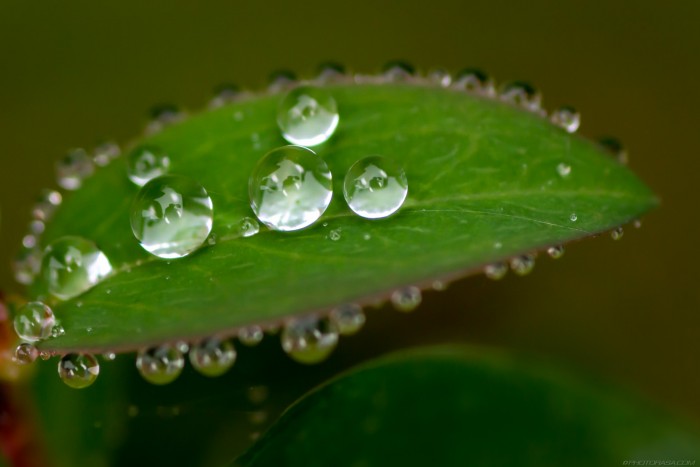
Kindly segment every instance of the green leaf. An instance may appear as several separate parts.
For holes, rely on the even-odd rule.
[[[572,466],[623,465],[624,460],[692,460],[700,457],[700,438],[697,433],[665,415],[608,389],[586,383],[562,371],[505,355],[454,347],[439,347],[395,354],[362,366],[310,393],[289,409],[250,451],[234,464],[239,467],[296,466],[458,466],[477,465],[500,466]]]
[[[196,116],[144,140],[161,147],[171,156],[171,172],[190,176],[202,183],[212,196],[215,211],[214,232],[219,240],[185,259],[169,261],[156,260],[140,248],[130,230],[129,207],[138,190],[126,178],[124,160],[119,160],[87,180],[83,188],[68,197],[45,233],[45,242],[66,235],[79,235],[95,241],[117,268],[111,277],[81,297],[56,305],[55,311],[67,333],[40,345],[46,349],[128,350],[162,341],[228,332],[251,323],[276,324],[290,315],[324,310],[347,301],[369,302],[386,296],[395,288],[409,284],[423,285],[479,271],[486,264],[612,229],[638,217],[658,203],[655,197],[643,183],[594,144],[554,126],[543,118],[499,102],[441,88],[403,85],[338,85],[330,88],[337,101],[341,117],[336,135],[316,151],[327,160],[334,176],[334,199],[321,221],[307,230],[291,233],[264,231],[250,238],[240,238],[236,228],[241,218],[252,215],[247,194],[247,179],[258,159],[271,149],[285,144],[274,121],[279,96],[260,96]],[[353,216],[342,198],[342,181],[346,171],[358,158],[375,153],[394,158],[406,168],[410,194],[401,212],[387,219],[372,221]],[[559,163],[572,167],[568,177],[558,174]],[[331,229],[342,233],[338,241],[328,239]]]

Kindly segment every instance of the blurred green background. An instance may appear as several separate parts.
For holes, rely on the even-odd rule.
[[[700,2],[602,1],[557,1],[553,0],[466,2],[355,1],[351,2],[175,1],[86,1],[36,2],[0,1],[0,245],[0,288],[12,292],[22,291],[12,278],[10,264],[29,221],[29,209],[41,187],[55,186],[53,164],[69,147],[90,146],[107,136],[123,144],[140,134],[151,105],[170,101],[194,112],[204,106],[214,85],[229,80],[254,89],[263,86],[270,72],[284,67],[309,76],[320,61],[336,60],[357,71],[374,71],[389,59],[404,58],[424,70],[438,65],[456,71],[465,66],[480,66],[500,81],[519,78],[529,80],[542,89],[546,108],[570,103],[582,112],[582,134],[593,137],[612,133],[629,147],[631,167],[660,195],[663,207],[645,218],[642,229],[628,228],[621,243],[604,236],[569,246],[562,261],[540,260],[532,276],[492,283],[480,277],[462,280],[441,293],[427,293],[424,306],[412,316],[378,312],[362,336],[342,342],[334,359],[340,362],[384,348],[447,340],[481,343],[540,354],[625,386],[659,401],[673,411],[700,421],[700,382],[698,338],[700,327],[700,288],[696,175],[700,166],[697,151],[700,98],[696,83],[700,64]]]

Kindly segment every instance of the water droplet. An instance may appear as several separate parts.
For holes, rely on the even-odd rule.
[[[336,346],[338,341],[338,331],[335,324],[329,318],[320,318],[313,316],[289,320],[282,333],[281,338],[281,343],[284,350],[291,358],[298,362],[306,364],[312,364],[320,362],[324,360],[329,356]]]
[[[83,149],[77,148],[69,151],[67,155],[60,161],[56,164],[57,181],[58,185],[67,190],[75,190],[81,187],[83,180],[94,173],[94,165],[92,160]]]
[[[28,285],[33,283],[37,274],[39,273],[41,265],[42,254],[40,250],[35,248],[30,249],[26,248],[23,248],[13,263],[13,267],[15,278],[20,284]]]
[[[557,172],[560,176],[564,178],[569,176],[571,173],[572,169],[570,165],[563,163],[559,163],[556,168]]]
[[[45,250],[42,262],[42,274],[51,295],[63,300],[67,300],[81,294],[94,286],[111,273],[112,267],[108,259],[102,251],[91,241],[78,237],[69,236],[58,239],[49,245]]]
[[[192,348],[189,354],[189,358],[193,368],[203,375],[210,377],[214,377],[222,375],[232,367],[235,362],[237,354],[232,342],[228,340],[221,340],[217,338],[209,338],[199,343]]]
[[[420,304],[422,300],[422,295],[420,289],[414,286],[404,287],[393,292],[391,296],[391,301],[395,309],[402,312],[410,312],[415,310]]]
[[[638,229],[642,227],[642,221],[638,219],[636,220],[634,220],[633,224],[634,228]]]
[[[386,217],[396,212],[401,206],[406,198],[408,191],[408,183],[405,173],[401,167],[389,159],[378,156],[370,156],[357,161],[350,169],[346,175],[344,182],[344,195],[347,203],[353,212],[363,217],[373,219]]]
[[[254,346],[259,344],[263,340],[264,336],[263,329],[259,326],[255,325],[251,325],[240,329],[238,332],[238,338],[241,343],[247,346]]]
[[[34,345],[27,343],[22,343],[15,348],[14,357],[14,361],[19,364],[24,365],[33,363],[39,355],[39,351]]]
[[[322,84],[337,83],[348,81],[348,76],[345,67],[340,64],[332,62],[326,62],[319,65],[316,81]]]
[[[444,291],[447,289],[448,285],[445,281],[439,280],[434,280],[432,284],[431,285],[433,290],[438,291]]]
[[[50,359],[54,354],[54,353],[50,351],[46,351],[42,350],[41,352],[40,350],[39,356],[42,360],[46,361]]]
[[[580,125],[581,115],[573,107],[567,106],[563,106],[553,113],[550,118],[552,123],[564,129],[569,133],[573,133],[576,132]]]
[[[371,234],[367,233],[366,233],[364,234],[363,235],[363,239],[367,241],[371,239]]]
[[[625,165],[628,163],[628,154],[627,150],[621,142],[621,141],[616,138],[607,136],[609,137],[604,137],[599,140],[599,143],[602,148],[614,156],[619,163]]]
[[[565,251],[563,245],[555,245],[557,246],[552,246],[547,249],[547,252],[550,257],[554,259],[558,259],[562,257]]]
[[[167,175],[151,180],[139,192],[131,208],[131,225],[133,233],[144,249],[155,256],[165,259],[180,258],[188,255],[204,244],[212,230],[213,224],[213,203],[206,190],[196,182],[186,177],[173,175]]]
[[[212,108],[218,108],[236,101],[242,95],[240,87],[231,83],[222,83],[214,88],[214,96],[208,105]]]
[[[163,385],[171,383],[179,376],[183,369],[184,365],[184,358],[182,353],[174,346],[165,344],[161,346],[140,351],[137,357],[136,366],[142,377],[152,384]]]
[[[181,121],[185,119],[185,113],[179,109],[176,105],[170,104],[160,104],[151,108],[150,112],[149,112],[151,120],[146,127],[146,134],[151,135],[161,131],[166,127]]]
[[[619,240],[623,237],[624,233],[623,227],[619,227],[611,231],[611,236],[613,240]]]
[[[535,265],[535,257],[530,254],[524,254],[526,255],[517,256],[511,259],[510,264],[512,271],[516,274],[520,276],[524,276],[530,273],[533,269]]]
[[[65,330],[62,325],[61,325],[57,323],[53,328],[51,331],[51,337],[55,338],[60,336],[65,335]],[[91,328],[88,328],[87,331],[89,333],[91,332]]]
[[[102,358],[106,361],[114,361],[116,358],[116,353],[114,352],[106,352],[102,354]]]
[[[270,74],[269,79],[268,92],[273,93],[288,89],[296,84],[298,80],[296,74],[289,70],[277,70]]]
[[[34,248],[37,244],[37,238],[35,235],[27,234],[29,235],[25,235],[22,239],[22,244],[24,248],[28,248],[29,249]]]
[[[121,155],[121,150],[118,144],[114,142],[108,141],[100,144],[93,150],[93,160],[96,165],[102,167],[106,166]]]
[[[44,232],[45,228],[45,223],[40,220],[34,220],[30,222],[29,227],[29,232],[34,235],[37,236],[41,235]]]
[[[576,213],[572,213],[569,217],[569,218],[571,222],[575,222],[577,221],[578,217]]]
[[[58,364],[58,372],[61,379],[67,386],[77,389],[85,388],[93,384],[99,374],[100,369],[98,361],[93,355],[85,353],[74,353],[63,356]]]
[[[471,68],[467,68],[458,73],[455,78],[452,86],[456,89],[463,90],[483,95],[491,96],[495,95],[495,85],[493,79],[486,73],[479,69]]]
[[[175,344],[175,348],[179,350],[183,355],[187,353],[190,349],[190,345],[185,341],[180,340],[182,341],[177,341]]]
[[[434,69],[429,72],[427,76],[428,80],[433,83],[441,87],[449,87],[452,81],[452,77],[448,71],[444,69]]]
[[[531,111],[539,111],[541,108],[541,95],[531,84],[521,81],[514,81],[503,86],[500,92],[500,99]]]
[[[356,304],[348,304],[337,307],[330,312],[329,318],[335,325],[341,335],[352,335],[358,332],[362,327],[365,324],[366,318],[361,307]]]
[[[238,232],[241,237],[250,237],[256,235],[259,231],[259,226],[258,222],[254,219],[249,217],[244,217],[239,223]]]
[[[282,231],[298,230],[308,226],[318,220],[330,203],[332,196],[332,175],[326,163],[310,149],[298,146],[284,146],[268,153],[257,163],[249,182],[249,192],[252,208],[259,220],[272,229]]]
[[[342,235],[342,231],[339,227],[338,229],[334,229],[329,232],[328,237],[329,239],[333,241],[339,241]]]
[[[383,68],[382,76],[388,82],[393,83],[410,81],[416,73],[415,68],[410,64],[404,61],[396,60],[387,63]]]
[[[328,140],[336,129],[339,121],[339,116],[336,101],[326,89],[308,86],[300,86],[288,92],[280,103],[277,113],[277,122],[284,138],[291,143],[306,146],[316,146]]]
[[[127,160],[127,172],[130,180],[138,186],[144,186],[148,181],[165,174],[169,171],[170,164],[170,160],[163,150],[157,147],[149,145],[142,145],[130,151]]]
[[[507,274],[508,270],[508,265],[505,263],[495,263],[486,265],[484,269],[484,273],[486,277],[492,280],[499,280],[503,278]]]
[[[52,190],[43,190],[37,202],[32,210],[32,215],[34,218],[44,222],[50,219],[53,215],[55,211],[62,201],[62,196],[58,191]]]
[[[207,240],[207,244],[211,246],[214,246],[217,242],[217,238],[216,234],[211,234],[211,235]]]

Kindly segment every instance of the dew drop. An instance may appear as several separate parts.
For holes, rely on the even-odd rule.
[[[23,340],[29,342],[35,342],[50,337],[52,330],[56,323],[55,317],[50,307],[41,302],[29,302],[18,309],[14,318],[14,328],[18,336]]]
[[[414,286],[408,286],[394,291],[391,296],[391,301],[395,309],[402,312],[412,312],[419,306],[422,300],[422,295],[420,289]]]
[[[642,227],[642,221],[638,219],[635,219],[633,223],[634,228],[639,229]]]
[[[371,234],[367,233],[363,234],[363,238],[366,242],[367,241],[371,239]]]
[[[281,335],[281,342],[283,349],[291,358],[300,363],[309,364],[319,363],[327,358],[336,347],[338,340],[338,330],[334,322],[327,318],[320,318],[313,316],[289,320]]]
[[[161,131],[168,126],[181,121],[185,119],[185,113],[181,111],[178,107],[172,104],[160,104],[151,108],[150,115],[151,120],[146,127],[146,134],[152,135]]]
[[[493,79],[486,73],[479,69],[472,68],[468,68],[459,72],[456,76],[453,83],[453,88],[483,95],[491,96],[495,95],[495,85]]]
[[[338,229],[334,229],[329,232],[328,238],[333,241],[337,241],[341,239],[342,233],[342,231],[339,227]]]
[[[39,356],[39,352],[37,348],[32,344],[28,343],[22,343],[15,348],[14,356],[14,360],[17,364],[24,365],[30,364],[34,362]]]
[[[347,335],[345,336],[356,334],[363,326],[365,324],[366,318],[361,307],[356,304],[348,304],[337,307],[330,312],[329,318],[335,325],[341,335]]]
[[[60,161],[56,164],[57,181],[58,185],[67,190],[76,190],[81,187],[83,180],[94,173],[94,166],[93,161],[82,148],[77,148],[69,151],[67,155]]]
[[[380,156],[369,156],[358,161],[352,166],[346,175],[343,188],[345,199],[350,209],[361,217],[373,219],[386,217],[396,212],[401,206],[405,200],[408,192],[408,183],[405,173],[401,167],[391,160]]]
[[[268,90],[271,94],[277,92],[293,87],[297,83],[298,79],[295,73],[289,70],[277,70],[270,74],[268,81],[269,81]]]
[[[559,163],[556,169],[558,174],[563,178],[568,177],[571,173],[572,169],[570,165],[563,163]]]
[[[166,344],[156,347],[140,351],[137,356],[136,367],[144,379],[153,384],[159,385],[163,385],[171,383],[179,376],[183,369],[184,365],[184,358],[182,352],[174,346]]]
[[[578,218],[578,217],[576,213],[572,213],[569,218],[571,222],[576,222]]]
[[[258,223],[255,219],[248,217],[244,217],[239,223],[238,228],[238,232],[241,237],[250,237],[256,235],[259,231],[260,228]]]
[[[32,284],[41,267],[42,252],[36,248],[23,248],[13,262],[13,269],[15,278],[18,283],[26,285]]]
[[[533,255],[529,254],[524,254],[526,255],[517,256],[511,259],[510,264],[512,271],[516,274],[520,276],[524,276],[530,273],[533,269],[535,265],[535,259]]]
[[[554,259],[558,259],[562,257],[563,256],[565,251],[563,245],[555,245],[557,246],[552,246],[547,249],[547,252],[550,257]]]
[[[623,237],[624,233],[623,227],[619,227],[611,231],[611,238],[614,240],[619,240]]]
[[[444,69],[438,68],[430,71],[427,76],[428,80],[432,83],[441,87],[449,87],[452,82],[452,77],[448,71]]]
[[[58,191],[52,190],[44,190],[41,194],[38,201],[33,208],[32,213],[33,218],[46,222],[52,217],[55,211],[62,201],[62,196]]]
[[[432,289],[436,291],[443,291],[447,290],[448,284],[445,282],[441,280],[434,280],[432,284],[431,285]]]
[[[114,361],[116,358],[116,353],[114,352],[106,352],[102,354],[102,358],[106,361]]]
[[[93,242],[80,237],[69,236],[58,239],[49,245],[45,250],[42,262],[42,274],[51,295],[63,300],[67,300],[81,294],[93,287],[112,272],[112,267],[107,257]]]
[[[109,165],[110,163],[121,155],[121,150],[118,144],[111,141],[107,141],[100,144],[94,148],[93,153],[93,160],[96,165],[102,167]]]
[[[508,271],[508,264],[500,262],[486,265],[484,269],[484,273],[486,277],[492,280],[500,280],[505,277]]]
[[[573,107],[567,106],[562,106],[551,115],[550,119],[553,124],[562,128],[569,133],[573,133],[576,132],[580,125],[581,115]]]
[[[298,146],[284,146],[268,153],[257,163],[249,181],[249,191],[251,206],[258,219],[273,230],[286,231],[299,230],[312,224],[319,219],[330,203],[332,196],[332,175],[326,163],[310,149]]]
[[[213,97],[209,103],[209,108],[218,108],[236,101],[241,97],[241,89],[237,85],[230,83],[222,83],[214,88]]]
[[[626,165],[628,162],[628,154],[627,150],[621,142],[616,138],[607,136],[609,137],[604,137],[599,140],[599,143],[601,147],[615,157],[617,161],[621,164]]]
[[[247,346],[254,346],[259,344],[263,340],[264,336],[263,329],[259,326],[255,325],[251,325],[240,329],[238,332],[238,338],[241,343]]]
[[[165,174],[169,171],[170,164],[170,160],[163,150],[155,146],[149,145],[143,145],[131,150],[127,158],[127,172],[130,180],[135,184],[139,186],[143,186],[151,180]]]
[[[531,84],[521,81],[514,81],[504,85],[500,92],[500,99],[528,110],[538,112],[541,108],[541,95]]]
[[[213,225],[213,203],[206,190],[196,182],[186,177],[174,175],[165,175],[152,180],[142,187],[131,208],[131,222],[132,232],[145,250],[160,258],[167,259],[180,258],[188,255],[201,247],[210,235]]]
[[[93,384],[99,374],[100,369],[98,361],[93,355],[85,353],[71,353],[62,357],[58,364],[58,373],[62,381],[70,387],[77,389],[85,388]]]
[[[229,340],[221,340],[217,338],[209,338],[195,345],[191,350],[189,354],[189,358],[193,368],[204,376],[213,377],[219,376],[223,374],[231,368],[235,362],[237,354],[232,342]]]
[[[54,354],[52,352],[43,350],[39,352],[39,356],[42,360],[46,361],[50,359]]]
[[[34,220],[30,222],[29,227],[29,232],[34,235],[37,236],[41,235],[44,231],[45,229],[45,225],[43,221],[39,220]]]
[[[51,332],[51,337],[55,338],[60,336],[65,335],[65,330],[62,325],[61,325],[57,323],[53,328]],[[91,328],[87,328],[86,332],[90,333],[92,331]]]
[[[415,76],[416,72],[415,67],[404,61],[397,60],[395,61],[388,62],[383,68],[382,76],[386,82],[393,83],[410,81]]]
[[[284,138],[290,143],[305,146],[316,146],[328,140],[337,128],[339,117],[336,101],[326,89],[309,86],[300,86],[288,92],[279,104],[277,114],[277,122]]]
[[[348,76],[345,67],[340,64],[332,62],[326,62],[319,65],[316,81],[321,84],[340,83],[348,80]]]

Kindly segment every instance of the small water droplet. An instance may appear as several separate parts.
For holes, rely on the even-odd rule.
[[[634,228],[638,229],[642,227],[642,221],[638,219],[636,220],[634,220],[633,224]]]
[[[249,182],[249,191],[251,206],[258,219],[273,230],[286,231],[299,230],[312,224],[319,219],[330,203],[332,196],[332,175],[326,163],[310,149],[298,146],[284,146],[268,153],[257,163]]]
[[[623,237],[624,233],[623,227],[619,227],[611,231],[611,238],[614,240],[619,240]]]
[[[148,124],[145,131],[147,135],[151,135],[159,132],[168,126],[184,120],[186,114],[175,105],[171,104],[160,104],[151,108],[150,115],[151,120]]]
[[[39,352],[39,356],[42,360],[46,361],[50,359],[54,354],[52,352],[48,351],[43,351],[43,350]]]
[[[121,150],[118,144],[111,141],[107,141],[100,144],[94,148],[93,153],[93,160],[96,165],[102,167],[109,165],[110,163],[121,155]]]
[[[396,212],[401,206],[405,200],[408,192],[408,183],[405,173],[401,167],[391,160],[380,156],[369,156],[358,161],[352,166],[346,175],[343,186],[345,199],[351,210],[362,217],[371,219],[384,218]]]
[[[309,86],[300,86],[288,92],[279,104],[277,115],[277,122],[284,138],[291,143],[306,146],[316,146],[326,141],[331,137],[338,125],[339,117],[336,101],[326,89]]]
[[[626,165],[628,162],[628,154],[627,150],[621,142],[621,141],[613,137],[607,136],[600,139],[599,143],[601,147],[612,155],[621,164]]]
[[[289,70],[277,70],[270,74],[269,79],[268,92],[273,93],[288,89],[296,85],[298,80],[296,74]]]
[[[222,375],[232,367],[235,362],[237,354],[232,342],[229,340],[221,340],[217,338],[209,338],[195,345],[191,350],[189,354],[189,358],[193,368],[203,375],[210,377],[214,377]]]
[[[217,242],[217,236],[214,234],[212,234],[207,240],[207,244],[211,246],[214,246]]]
[[[189,255],[204,244],[211,232],[213,224],[213,203],[206,190],[196,182],[186,177],[173,175],[167,175],[151,180],[141,189],[131,208],[131,225],[133,233],[144,249],[155,256],[165,259],[179,258]]]
[[[36,248],[29,249],[24,247],[13,262],[13,268],[15,279],[21,284],[28,285],[33,283],[37,274],[39,273],[41,266],[42,252]]]
[[[316,81],[321,84],[339,83],[348,81],[349,77],[344,66],[340,64],[332,62],[326,62],[319,65]]]
[[[59,191],[51,190],[43,190],[37,202],[32,210],[32,215],[34,218],[44,222],[50,219],[53,215],[58,206],[62,203],[62,196]]]
[[[336,347],[338,340],[338,331],[335,324],[329,318],[320,318],[313,316],[290,320],[285,327],[281,336],[281,343],[284,350],[291,358],[300,363],[309,364],[319,363],[327,358]]]
[[[39,220],[34,220],[30,222],[29,227],[29,232],[34,235],[37,236],[41,235],[44,231],[45,229],[45,225],[43,221]]]
[[[240,87],[231,83],[222,83],[214,88],[213,97],[209,103],[209,108],[218,108],[234,102],[239,99],[242,93]]]
[[[143,145],[137,147],[130,152],[127,158],[127,172],[130,180],[135,184],[139,186],[143,186],[151,180],[167,173],[170,167],[170,160],[163,150],[155,146],[149,145]]]
[[[25,235],[22,239],[22,247],[30,249],[36,247],[38,242],[36,236],[31,234],[27,234],[29,235]]]
[[[136,366],[142,377],[152,384],[163,385],[171,383],[179,376],[183,369],[184,365],[184,358],[182,352],[174,346],[166,344],[160,346],[140,351],[137,357]]]
[[[416,73],[415,67],[405,61],[395,60],[387,63],[383,68],[382,76],[386,82],[393,83],[411,81]]]
[[[453,83],[453,88],[483,95],[491,96],[495,95],[495,85],[493,79],[487,74],[480,69],[468,68],[459,72],[456,76]]]
[[[576,213],[572,213],[569,217],[570,221],[572,222],[576,222],[578,219],[578,217]]]
[[[352,335],[358,332],[362,327],[365,324],[366,318],[361,307],[355,304],[348,304],[337,307],[330,312],[329,318],[335,325],[341,335]]]
[[[498,250],[502,248],[502,242],[495,242],[493,246],[493,247],[495,247],[493,248]]]
[[[535,259],[534,255],[528,254],[524,254],[526,255],[517,256],[511,259],[510,264],[512,271],[516,274],[520,276],[524,276],[530,273],[533,269],[535,265]]]
[[[329,239],[333,241],[337,241],[341,239],[342,233],[342,231],[339,227],[338,229],[334,229],[329,232],[328,237]]]
[[[114,352],[106,352],[102,354],[102,358],[106,361],[114,361],[116,358],[116,353]]]
[[[551,122],[567,131],[568,133],[572,133],[576,132],[580,125],[581,115],[573,107],[567,106],[563,106],[553,113],[550,118]]]
[[[58,364],[58,372],[61,379],[67,386],[77,389],[81,389],[92,385],[99,375],[100,368],[97,360],[93,355],[85,353],[73,353],[63,356]]]
[[[245,114],[241,111],[235,111],[233,115],[234,120],[238,122],[243,121]]]
[[[500,92],[500,99],[504,101],[534,112],[539,112],[541,109],[541,95],[533,86],[526,82],[520,81],[514,81],[504,85]]]
[[[550,257],[554,259],[558,259],[562,257],[565,251],[563,245],[555,245],[557,246],[552,246],[547,249],[547,252]]]
[[[367,241],[371,239],[371,234],[367,233],[366,233],[364,234],[363,235],[363,239]]]
[[[500,262],[486,265],[484,269],[484,273],[486,277],[492,280],[499,280],[503,278],[507,274],[508,270],[508,264]]]
[[[422,300],[422,295],[420,289],[414,286],[408,286],[394,291],[391,296],[391,301],[395,309],[402,312],[410,312],[415,310],[420,304]]]
[[[259,231],[260,228],[258,223],[255,219],[248,217],[244,217],[239,223],[238,228],[238,232],[241,237],[250,237],[256,235]]]
[[[57,323],[53,328],[51,332],[51,337],[55,338],[60,336],[65,335],[65,330],[63,326]],[[91,328],[87,328],[88,333],[91,332]]]
[[[571,173],[572,169],[570,165],[563,163],[559,163],[556,169],[558,174],[563,178],[568,177]]]
[[[263,340],[264,336],[263,329],[259,326],[255,325],[251,325],[240,329],[238,332],[238,338],[241,343],[247,346],[254,346],[259,344]]]
[[[433,290],[438,291],[444,291],[447,289],[448,285],[445,281],[439,280],[434,280],[431,286]]]
[[[94,166],[93,161],[82,148],[77,148],[69,151],[67,155],[60,161],[56,164],[57,181],[58,185],[67,190],[76,190],[81,187],[83,180],[94,173]]]
[[[440,69],[433,69],[428,73],[427,77],[430,82],[435,84],[441,87],[449,87],[452,81],[452,77],[448,71],[444,69],[438,68]]]
[[[112,267],[107,257],[93,242],[82,238],[69,236],[61,238],[51,243],[45,250],[42,262],[42,273],[50,294],[62,300],[67,300],[81,294],[93,287],[112,272]]]
[[[17,364],[24,365],[31,364],[36,360],[39,355],[38,349],[33,345],[29,343],[22,343],[15,348],[14,356],[14,360]]]

